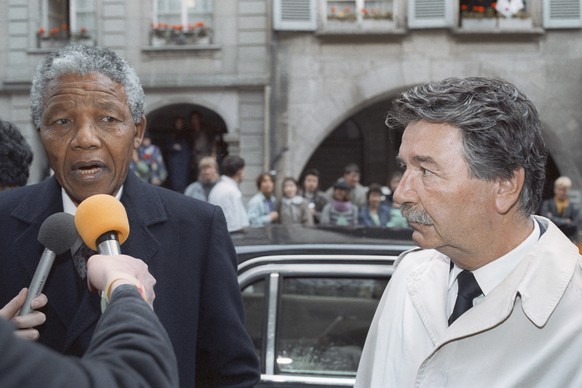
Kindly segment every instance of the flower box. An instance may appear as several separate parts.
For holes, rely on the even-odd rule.
[[[329,19],[324,23],[324,28],[327,30],[353,30],[357,29],[358,25],[357,24],[356,19]]]
[[[497,24],[498,18],[462,18],[462,28],[469,30],[491,30],[497,28]]]
[[[500,17],[498,21],[499,28],[505,30],[524,30],[533,28],[533,23],[531,18],[514,18],[516,17],[510,18]]]
[[[380,30],[385,31],[394,29],[394,21],[390,19],[383,19],[365,18],[362,22],[362,30]]]

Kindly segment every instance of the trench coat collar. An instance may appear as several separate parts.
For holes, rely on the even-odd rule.
[[[520,297],[523,312],[533,324],[539,327],[543,327],[557,306],[569,283],[578,264],[579,255],[577,247],[550,221],[543,217],[534,216],[545,231],[534,246],[504,281],[498,286],[478,305],[468,311],[448,327],[446,313],[447,287],[450,259],[433,250],[430,259],[410,273],[407,282],[407,289],[412,302],[427,332],[437,347],[456,339],[472,335],[493,328],[509,317],[515,305],[516,298]]]

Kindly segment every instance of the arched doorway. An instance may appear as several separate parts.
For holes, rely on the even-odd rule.
[[[324,190],[331,186],[343,173],[344,167],[352,162],[360,166],[361,176],[361,183],[366,186],[372,183],[378,183],[385,186],[390,176],[397,168],[395,160],[397,151],[391,143],[388,135],[388,131],[384,123],[385,117],[391,100],[382,100],[359,111],[339,125],[319,146],[310,157],[303,170],[301,176],[306,169],[317,168],[320,172],[320,189]]]
[[[201,157],[209,155],[216,157],[218,165],[228,153],[228,146],[223,137],[227,130],[224,120],[214,111],[200,105],[181,103],[164,106],[151,112],[147,116],[147,129],[150,134],[153,143],[161,148],[168,173],[168,177],[163,186],[182,193],[186,186],[197,179],[197,162]]]

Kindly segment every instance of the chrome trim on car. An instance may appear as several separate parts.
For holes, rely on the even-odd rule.
[[[392,264],[398,256],[394,255],[372,255],[362,254],[358,255],[346,254],[315,254],[299,254],[277,255],[261,256],[250,259],[238,265],[238,269],[239,273],[244,271],[248,267],[256,266],[262,262],[306,261],[307,265],[311,261],[329,261],[336,264],[340,261],[372,261],[380,263]]]
[[[266,370],[266,374],[274,374],[275,357],[276,327],[277,303],[277,299],[279,283],[279,273],[271,273],[269,281],[268,308],[268,314],[266,340],[266,356],[265,354]]]
[[[347,386],[352,387],[355,383],[355,378],[343,378],[325,377],[303,376],[277,375],[261,374],[261,382],[268,382],[291,383],[301,383],[307,385],[328,385],[336,387],[339,386]]]

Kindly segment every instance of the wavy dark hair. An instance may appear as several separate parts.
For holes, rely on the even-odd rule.
[[[411,123],[423,120],[433,123],[444,123],[459,128],[462,135],[464,156],[469,166],[471,176],[478,179],[491,180],[498,178],[510,179],[518,168],[523,168],[525,172],[525,182],[519,198],[520,208],[525,214],[534,214],[540,206],[545,178],[546,149],[542,134],[542,126],[536,107],[522,92],[509,82],[494,78],[472,77],[470,78],[450,78],[440,81],[421,84],[403,93],[393,101],[392,110],[387,114],[386,123],[390,130],[392,139],[398,142],[406,126]]]
[[[33,154],[31,148],[15,125],[7,121],[0,120],[0,190],[11,187],[17,187],[26,185],[29,175],[29,169],[33,159]]]

